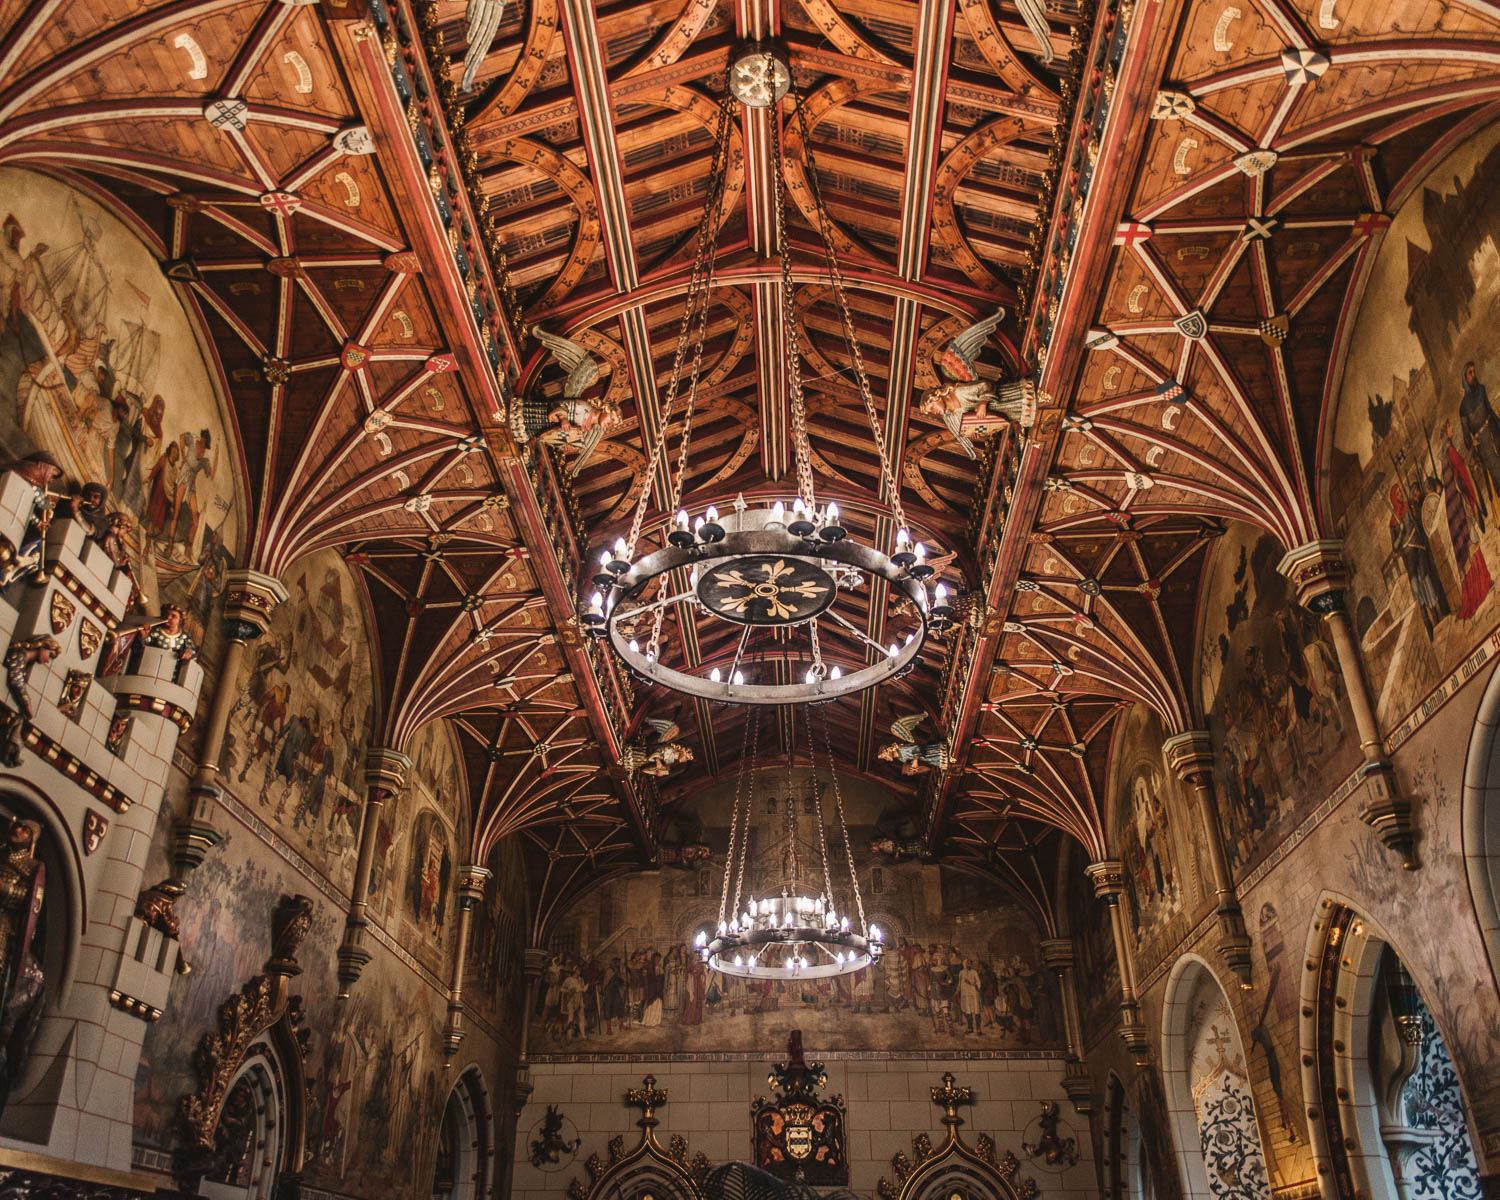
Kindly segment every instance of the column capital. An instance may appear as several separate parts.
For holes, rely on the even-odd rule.
[[[1214,760],[1212,741],[1209,731],[1200,729],[1186,731],[1166,739],[1162,746],[1164,760],[1167,767],[1185,782],[1193,782],[1195,777],[1211,773]]]
[[[287,590],[278,578],[253,570],[242,568],[229,571],[226,576],[224,620],[231,640],[248,641],[260,637],[268,627],[272,612],[289,597]]]
[[[1291,582],[1300,603],[1320,615],[1342,608],[1349,581],[1348,571],[1343,559],[1343,541],[1334,539],[1307,542],[1287,552],[1279,562],[1278,569]]]
[[[1088,865],[1085,869],[1085,873],[1094,884],[1096,897],[1112,901],[1123,892],[1125,885],[1125,876],[1123,866],[1120,860],[1102,860]]]
[[[545,969],[551,955],[547,949],[542,947],[529,947],[523,950],[523,975],[529,978],[539,978]]]
[[[470,908],[482,898],[486,884],[494,873],[484,866],[468,865],[459,869],[456,884],[462,907]]]
[[[1040,947],[1043,965],[1050,969],[1060,972],[1070,969],[1075,965],[1075,951],[1073,940],[1069,937],[1043,939],[1040,943]]]
[[[367,751],[365,766],[365,778],[367,786],[372,792],[386,792],[395,793],[404,789],[412,761],[408,756],[391,748],[371,746]]]

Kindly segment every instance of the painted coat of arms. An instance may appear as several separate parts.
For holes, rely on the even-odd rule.
[[[768,1081],[778,1090],[773,1100],[757,1097],[752,1105],[752,1130],[756,1165],[777,1177],[815,1186],[847,1186],[849,1175],[844,1133],[845,1106],[841,1096],[820,1097],[817,1093],[826,1086],[827,1078],[822,1064],[805,1062],[800,1030],[792,1030],[788,1042],[788,1062],[773,1065]]]

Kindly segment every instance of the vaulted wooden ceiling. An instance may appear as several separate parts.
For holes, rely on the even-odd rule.
[[[844,763],[906,794],[934,847],[950,859],[993,872],[1045,911],[1059,835],[1105,853],[1112,722],[1124,704],[1152,704],[1170,731],[1196,725],[1192,637],[1203,564],[1227,521],[1252,521],[1292,545],[1325,532],[1318,485],[1338,354],[1386,220],[1430,163],[1500,104],[1500,22],[1491,6],[1301,0],[1048,4],[1048,58],[1011,0],[522,0],[506,10],[466,92],[467,2],[0,1],[0,160],[62,177],[123,215],[155,251],[209,336],[240,433],[253,533],[247,563],[276,573],[315,547],[337,547],[364,578],[378,636],[383,742],[400,746],[428,719],[457,724],[467,767],[477,859],[509,833],[532,839],[537,928],[588,881],[649,861],[657,850],[657,787],[617,762],[645,718],[675,716],[697,756],[665,784],[674,797],[737,765],[744,717],[639,689],[579,637],[574,611],[585,554],[626,529],[638,485],[649,485],[644,541],[660,538],[669,486],[645,475],[668,387],[731,51],[766,37],[787,46],[809,136],[792,108],[731,111],[725,201],[685,505],[791,497],[792,460],[773,222],[772,119],[782,122],[793,297],[819,493],[840,502],[857,537],[889,540],[893,513],[818,258],[811,184],[825,195],[882,426],[913,531],[953,559],[945,578],[966,593],[963,625],[902,682],[830,708]],[[1037,379],[1042,415],[971,460],[917,404],[947,339],[1000,306],[1008,313],[983,353],[984,374]],[[588,347],[623,418],[576,474],[574,454],[512,437],[513,409],[559,397],[564,375],[530,333],[536,324]],[[953,769],[912,780],[873,756],[894,716],[917,710],[952,746]],[[723,647],[682,625],[668,630],[676,653],[705,667]],[[765,755],[785,754],[785,720]],[[864,661],[852,637],[833,653]],[[861,616],[878,641],[881,608]]]

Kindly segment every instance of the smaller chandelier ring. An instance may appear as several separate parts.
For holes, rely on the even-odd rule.
[[[719,935],[707,943],[708,963],[711,969],[724,974],[757,978],[777,977],[811,979],[832,977],[869,967],[879,960],[878,943],[853,933],[831,933],[826,929],[806,928],[791,928]],[[804,968],[799,961],[792,965],[762,962],[764,951],[785,947],[792,949],[800,945],[816,945],[829,948],[836,947],[843,957],[838,960],[827,954]]]

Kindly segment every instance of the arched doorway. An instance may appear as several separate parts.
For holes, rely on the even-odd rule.
[[[1241,1036],[1227,996],[1208,964],[1195,956],[1186,956],[1175,965],[1168,983],[1163,1022],[1164,1081],[1170,1128],[1178,1156],[1185,1196],[1207,1200],[1270,1200],[1270,1187]]]
[[[1124,1086],[1118,1076],[1111,1075],[1106,1096],[1105,1123],[1105,1162],[1104,1179],[1106,1200],[1155,1200],[1156,1192],[1139,1117],[1129,1103]]]
[[[1463,790],[1463,844],[1470,890],[1493,976],[1500,981],[1500,735],[1500,669],[1491,675],[1477,713],[1468,752]]]
[[[285,1163],[288,1122],[285,1077],[268,1035],[264,1035],[248,1049],[231,1079],[215,1128],[211,1163],[198,1185],[197,1194],[217,1200],[270,1200],[276,1193],[277,1180]]]
[[[1334,898],[1323,899],[1309,938],[1307,982],[1303,990],[1303,1075],[1312,1141],[1326,1198],[1338,1200],[1480,1200],[1482,1192],[1458,1078],[1437,1024],[1395,951],[1369,921]]]
[[[493,1126],[486,1088],[477,1068],[471,1068],[460,1076],[448,1096],[439,1126],[432,1190],[433,1200],[482,1200],[491,1195],[493,1180]]]

